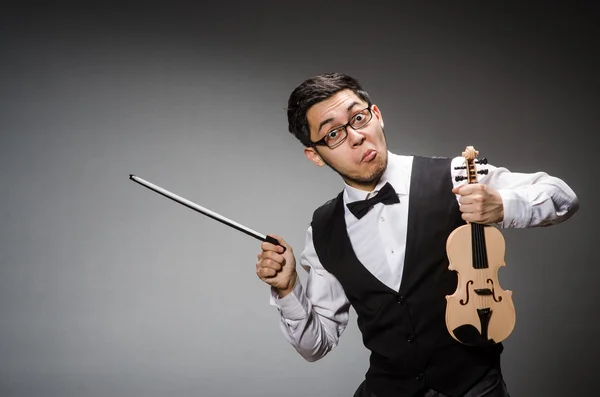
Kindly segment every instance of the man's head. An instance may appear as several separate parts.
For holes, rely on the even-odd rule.
[[[330,73],[316,76],[305,81],[291,93],[288,103],[288,115],[289,131],[297,137],[305,146],[305,156],[318,166],[328,165],[339,174],[351,186],[364,190],[372,190],[381,176],[387,165],[387,147],[383,127],[383,119],[377,106],[371,103],[369,96],[356,79],[346,75],[337,73]]]

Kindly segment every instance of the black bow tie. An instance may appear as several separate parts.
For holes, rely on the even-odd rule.
[[[359,219],[363,217],[374,205],[380,202],[384,204],[392,204],[400,202],[394,189],[389,183],[386,183],[378,193],[374,196],[368,199],[354,202],[347,204],[348,209]]]

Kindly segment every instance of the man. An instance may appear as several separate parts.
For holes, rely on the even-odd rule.
[[[465,175],[463,157],[451,159],[395,155],[387,150],[382,114],[358,81],[347,75],[333,73],[320,75],[305,81],[292,92],[288,105],[289,130],[304,144],[306,157],[318,166],[327,165],[341,176],[344,182],[344,191],[314,212],[299,263],[308,273],[306,288],[298,279],[293,249],[280,237],[274,236],[281,245],[262,243],[256,266],[257,276],[271,286],[271,303],[281,312],[281,328],[286,338],[307,361],[319,360],[335,347],[348,322],[349,305],[356,310],[364,344],[371,352],[369,368],[354,397],[445,396],[509,396],[500,369],[501,342],[473,346],[457,342],[445,326],[446,296],[454,293],[457,287],[457,273],[449,270],[446,244],[449,234],[456,228],[468,222],[520,228],[551,225],[567,220],[578,208],[578,198],[562,180],[541,172],[532,174],[513,173],[504,168],[480,165],[479,184],[466,184],[455,180],[455,176]],[[371,197],[379,202],[364,202]]]

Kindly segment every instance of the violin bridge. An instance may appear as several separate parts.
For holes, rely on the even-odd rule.
[[[477,295],[484,296],[489,295],[493,295],[493,293],[491,289],[487,288],[483,288],[479,289],[474,289],[474,291]]]

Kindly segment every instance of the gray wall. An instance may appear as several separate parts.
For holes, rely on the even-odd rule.
[[[451,2],[430,3],[370,2],[252,2],[242,6],[220,2],[201,5],[4,7],[0,17],[0,212],[0,396],[350,396],[363,377],[368,357],[357,330],[355,314],[336,351],[317,363],[307,363],[288,345],[278,327],[278,312],[268,305],[268,289],[253,273],[260,242],[130,182],[128,174],[135,174],[261,232],[280,234],[300,253],[312,210],[341,190],[341,180],[328,169],[318,169],[304,158],[301,145],[288,133],[284,108],[289,92],[305,78],[326,71],[342,71],[359,77],[383,113],[391,151],[403,154],[455,156],[472,144],[493,164],[524,172],[544,171],[565,179],[581,198],[581,211],[567,223],[540,230],[505,230],[507,267],[500,270],[502,287],[513,290],[518,325],[506,344],[503,362],[506,380],[513,396],[589,395],[599,372],[590,362],[598,355],[597,235],[598,198],[593,160],[598,152],[599,102],[598,7],[585,4],[518,6],[502,2]]]

